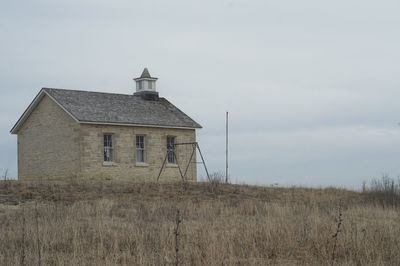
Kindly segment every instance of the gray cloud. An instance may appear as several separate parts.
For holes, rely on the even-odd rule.
[[[231,176],[234,181],[261,184],[279,183],[283,184],[336,185],[355,187],[363,181],[387,171],[396,177],[400,172],[396,158],[400,155],[398,116],[400,108],[396,100],[400,98],[398,70],[400,66],[398,1],[277,1],[93,1],[57,1],[41,0],[37,1],[8,1],[0,4],[0,87],[3,102],[0,107],[0,126],[1,144],[0,168],[10,168],[16,177],[16,138],[8,132],[41,87],[54,87],[124,93],[132,93],[132,78],[138,76],[144,66],[149,67],[151,73],[159,77],[158,88],[161,95],[166,97],[205,127],[197,133],[211,171],[224,170],[224,118],[226,109],[231,113]]]

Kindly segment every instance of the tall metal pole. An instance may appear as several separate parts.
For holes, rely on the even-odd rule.
[[[226,183],[228,183],[228,112],[226,112]]]

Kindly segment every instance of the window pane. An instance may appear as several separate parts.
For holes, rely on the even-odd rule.
[[[167,153],[168,163],[176,164],[176,160],[175,147],[175,139],[177,138],[170,136],[168,136],[167,139]]]
[[[174,164],[175,162],[174,152],[173,151],[169,151],[168,154],[168,163]]]
[[[104,134],[104,161],[109,162],[110,162],[114,161],[113,146],[113,139],[111,134]]]
[[[144,150],[137,150],[137,162],[144,162]]]
[[[139,136],[141,135],[137,136],[136,137],[136,161],[139,162],[145,162],[145,136]]]
[[[144,136],[136,136],[136,146],[137,148],[141,148],[144,149]]]

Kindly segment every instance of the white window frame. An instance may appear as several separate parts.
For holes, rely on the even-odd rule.
[[[170,164],[177,164],[176,159],[177,155],[176,148],[175,143],[176,145],[176,136],[167,136],[167,163]],[[174,140],[173,141],[172,146],[170,143],[170,139]]]
[[[115,160],[115,146],[114,135],[109,133],[104,133],[103,136],[103,154],[104,162],[114,162]],[[108,138],[109,135],[110,137],[110,138],[106,140],[106,136]]]
[[[146,136],[144,135],[136,135],[136,162],[139,163],[146,163]],[[143,138],[143,146],[141,147],[138,146],[138,138]],[[138,160],[139,158],[138,153],[141,152],[142,152],[142,159],[144,160],[140,161]]]

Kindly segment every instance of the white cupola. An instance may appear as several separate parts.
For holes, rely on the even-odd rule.
[[[140,77],[134,79],[136,83],[136,92],[149,91],[156,91],[156,84],[157,78],[151,76],[147,68],[144,68],[144,69]]]
[[[135,78],[134,80],[136,83],[136,91],[134,94],[135,96],[139,96],[146,100],[158,100],[158,93],[156,90],[156,82],[158,78],[152,77],[151,76],[147,68],[144,68],[143,72],[139,78]]]

